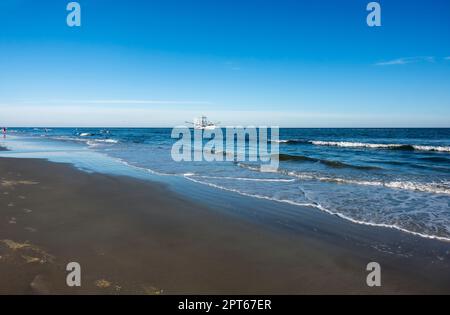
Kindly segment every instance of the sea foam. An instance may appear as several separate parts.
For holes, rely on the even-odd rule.
[[[398,144],[387,144],[371,143],[355,142],[351,142],[339,141],[341,142],[333,141],[310,141],[311,144],[321,146],[331,146],[351,148],[361,148],[384,149],[388,149],[411,150],[425,151],[446,152],[450,152],[450,147],[446,146],[432,146],[420,145]]]

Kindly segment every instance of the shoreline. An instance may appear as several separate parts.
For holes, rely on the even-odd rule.
[[[253,200],[231,193],[210,191],[207,187],[200,188],[195,185],[184,185],[181,193],[163,184],[120,176],[83,172],[70,165],[35,159],[0,158],[1,185],[0,258],[0,294],[282,294],[323,293],[439,293],[450,294],[450,243],[424,239],[401,232],[356,225],[330,215],[296,207],[298,218],[291,217],[292,206],[264,200]],[[72,261],[80,262],[82,269],[82,287],[75,289],[65,286],[65,265]],[[382,288],[369,288],[366,284],[366,264],[372,261],[380,262],[383,274]]]
[[[390,229],[394,230],[421,238],[440,241],[450,243],[450,238],[441,236],[431,235],[421,233],[408,230],[395,225],[392,225],[380,223],[374,223],[357,220],[345,215],[338,212],[334,212],[325,208],[320,205],[316,205],[312,204],[308,205],[298,204],[294,202],[278,200],[275,200],[268,197],[258,196],[252,196],[248,195],[228,189],[220,187],[216,185],[208,185],[211,187],[216,188],[220,190],[226,191],[238,194],[242,196],[258,199],[271,201],[284,204],[287,204],[298,207],[306,207],[313,208],[322,212],[329,215],[334,216],[349,222],[355,224],[386,229]],[[192,182],[199,183],[197,180],[188,179]]]

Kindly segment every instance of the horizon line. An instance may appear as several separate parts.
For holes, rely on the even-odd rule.
[[[280,129],[450,129],[450,126],[445,127],[441,126],[427,127],[406,127],[402,126],[398,127],[349,127],[299,127],[287,126],[289,127],[271,126],[268,125],[264,126],[258,126],[252,125],[244,126],[239,124],[238,125],[222,126],[217,129],[221,129],[231,127],[254,127],[258,128],[263,127],[272,128],[277,127]],[[5,128],[38,128],[43,129],[47,128],[64,129],[70,129],[77,128],[82,129],[93,128],[101,128],[124,129],[171,129],[182,126],[184,125],[179,125],[175,126],[5,126]],[[186,126],[187,128],[192,129],[194,128],[190,126]]]

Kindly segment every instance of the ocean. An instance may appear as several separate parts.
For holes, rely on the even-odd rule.
[[[86,171],[108,172],[113,170],[117,162],[132,176],[147,174],[154,176],[177,176],[184,180],[251,197],[310,207],[312,211],[323,211],[355,223],[393,228],[424,237],[450,240],[450,129],[313,129],[291,128],[280,129],[279,151],[280,162],[278,172],[261,172],[257,162],[175,162],[171,156],[171,149],[176,140],[171,138],[171,128],[54,128],[50,129],[34,128],[12,128],[0,144],[9,148],[10,152],[1,152],[0,156],[31,157],[42,157],[57,161],[69,162]]]

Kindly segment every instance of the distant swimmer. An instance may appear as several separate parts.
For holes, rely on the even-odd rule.
[[[5,127],[3,127],[2,130],[3,136],[6,137],[7,132],[7,128]]]

